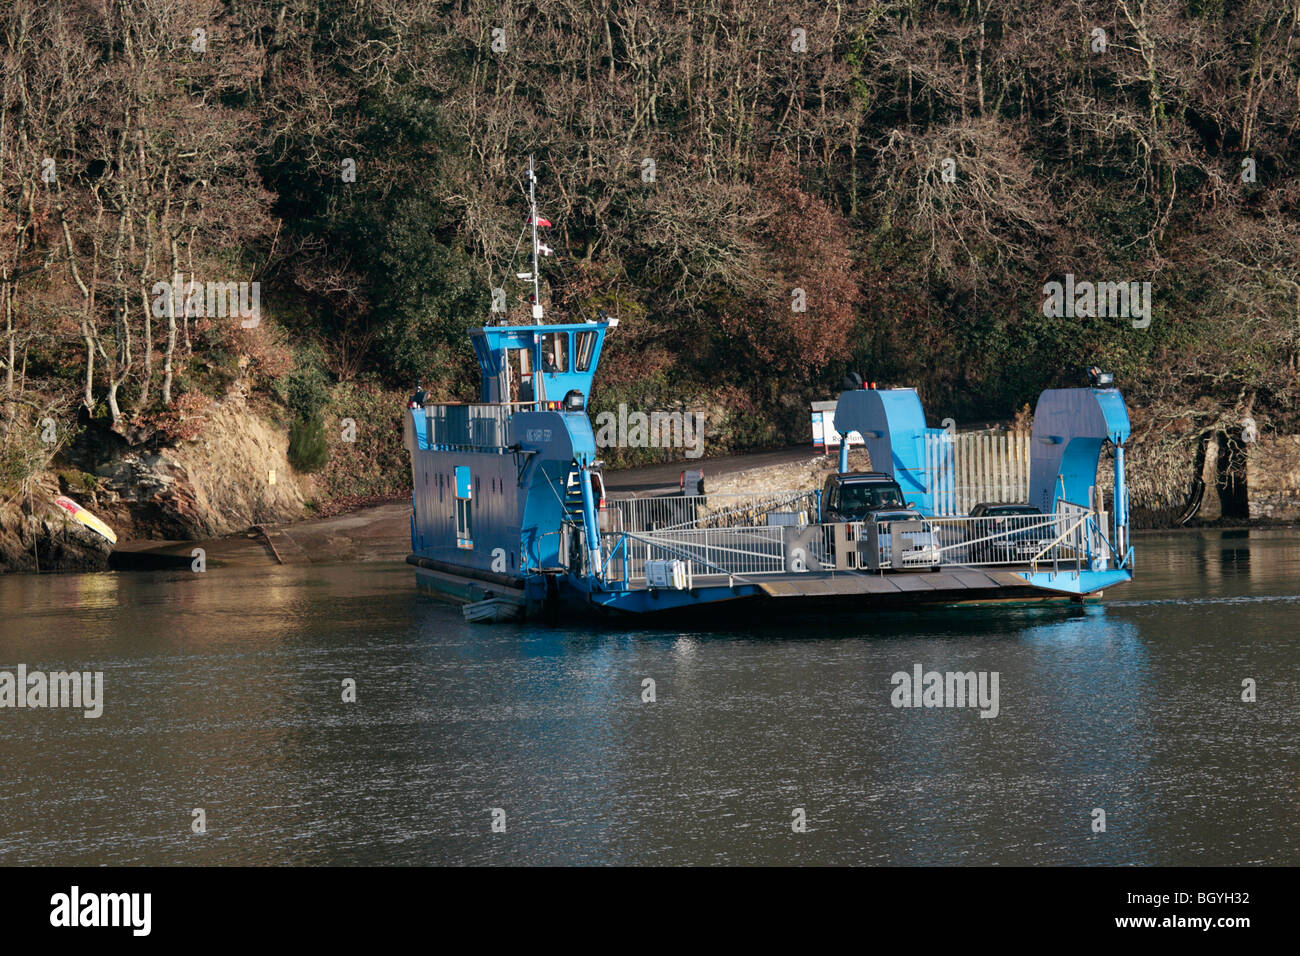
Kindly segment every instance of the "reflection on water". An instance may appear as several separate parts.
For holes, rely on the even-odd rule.
[[[99,670],[105,673],[105,712],[97,721],[66,710],[0,710],[0,863],[1004,863],[1300,863],[1300,747],[1293,619],[1300,596],[1300,546],[1287,532],[1258,531],[1151,536],[1137,539],[1140,580],[1087,609],[890,614],[696,631],[465,624],[458,610],[417,594],[407,566],[377,565],[0,578],[0,669]],[[894,709],[890,675],[917,665],[936,671],[998,671],[1001,714],[984,720],[974,708]],[[490,808],[505,809],[507,832],[492,834]],[[1239,700],[1246,677],[1258,682],[1258,703]],[[191,811],[206,812],[207,834],[191,834]],[[357,681],[357,703],[341,701],[345,678]],[[807,813],[807,833],[790,829],[795,807]],[[1096,808],[1106,810],[1106,833],[1090,830]],[[653,679],[657,701],[642,702],[645,678]]]

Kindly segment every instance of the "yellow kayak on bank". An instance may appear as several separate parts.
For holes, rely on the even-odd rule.
[[[72,500],[66,497],[61,496],[54,499],[54,503],[64,510],[76,521],[99,534],[115,545],[117,541],[117,536],[107,524]]]

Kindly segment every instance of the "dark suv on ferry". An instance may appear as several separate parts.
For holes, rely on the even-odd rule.
[[[890,559],[895,569],[926,567],[937,572],[941,561],[941,551],[938,537],[926,518],[907,503],[899,485],[889,474],[877,472],[839,473],[829,475],[823,487],[822,504],[822,521],[830,523],[851,522],[880,522],[880,545],[885,552],[893,552],[891,522],[908,522],[900,528],[915,528],[918,521],[922,530],[912,530],[900,536],[899,551]]]
[[[837,473],[828,476],[823,487],[822,504],[823,522],[847,522],[892,520],[917,518],[916,512],[910,510],[897,483],[889,474],[877,472]]]

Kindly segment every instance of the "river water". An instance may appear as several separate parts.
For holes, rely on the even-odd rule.
[[[371,564],[170,572],[0,577],[0,669],[103,671],[103,714],[95,720],[65,709],[0,709],[0,864],[472,864],[477,863],[1300,864],[1300,701],[1296,657],[1300,580],[1300,535],[1256,530],[1139,536],[1137,579],[1092,608],[1045,612],[979,610],[846,618],[695,631],[465,624],[459,610],[418,593],[406,564]],[[895,708],[891,674],[924,670],[998,673],[998,715],[987,719],[971,707]],[[1245,679],[1256,681],[1256,702],[1241,701]],[[343,681],[356,681],[356,703],[343,702]],[[654,680],[655,701],[643,701],[645,678]]]

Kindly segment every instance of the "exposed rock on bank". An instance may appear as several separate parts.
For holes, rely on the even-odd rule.
[[[33,495],[0,508],[0,571],[94,570],[107,567],[110,543],[66,518],[51,502],[56,495],[64,493],[107,523],[116,532],[120,546],[137,539],[194,541],[242,532],[254,525],[282,523],[302,518],[314,489],[310,478],[295,474],[287,459],[288,433],[250,408],[237,390],[225,400],[210,406],[198,439],[159,446],[130,446],[122,437],[91,425],[53,471],[38,478]]]
[[[216,537],[247,529],[252,525],[292,520],[304,515],[308,482],[294,473],[287,459],[288,435],[258,416],[254,415],[238,395],[213,406],[199,438],[155,450],[121,449],[93,470],[100,483],[95,499],[100,514],[125,539],[145,538],[174,540]]]
[[[107,569],[112,546],[106,539],[69,518],[65,512],[54,505],[48,489],[42,488],[0,508],[0,571],[94,571]]]
[[[1300,521],[1300,434],[1260,437],[1257,443],[1251,444],[1246,458],[1245,495],[1251,520]]]

